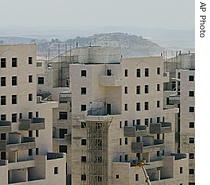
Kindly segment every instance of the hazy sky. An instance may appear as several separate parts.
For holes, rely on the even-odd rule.
[[[80,27],[85,27],[89,26],[93,27],[116,26],[132,26],[144,28],[155,28],[178,29],[194,29],[195,20],[194,22],[195,14],[195,0],[0,0],[0,27],[12,26],[41,27],[67,27],[71,28]]]

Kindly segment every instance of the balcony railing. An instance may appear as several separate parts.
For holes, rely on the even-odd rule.
[[[70,144],[71,142],[71,134],[64,134],[64,138],[60,138],[54,137],[53,139],[53,143],[59,145],[66,144]]]
[[[30,119],[21,119],[19,120],[20,124],[19,125],[19,130],[38,130],[45,129],[45,119],[43,118],[34,118]]]
[[[6,133],[11,132],[11,122],[9,121],[5,121],[1,120],[0,123],[0,133]]]
[[[143,142],[132,142],[131,144],[131,148],[132,152],[137,153],[144,153],[149,152],[160,151],[164,149],[164,144],[163,140],[154,140],[154,143],[149,145],[145,145],[145,143]]]
[[[12,151],[23,150],[32,149],[36,148],[35,139],[36,138],[30,137],[23,137],[22,140],[18,140],[11,142],[10,140],[10,142],[5,140],[1,140],[0,143],[0,151]]]
[[[172,130],[171,123],[169,122],[163,122],[159,123],[154,123],[150,124],[150,133],[155,134],[169,133],[173,131]]]
[[[137,126],[129,127],[124,127],[124,136],[127,137],[135,137],[144,136],[148,134],[147,131],[146,127],[147,128],[145,125],[135,125]]]

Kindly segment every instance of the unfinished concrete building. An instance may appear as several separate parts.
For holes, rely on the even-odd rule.
[[[165,94],[168,107],[178,107],[180,111],[177,118],[176,129],[176,149],[178,153],[189,153],[189,170],[188,174],[189,178],[189,185],[195,185],[195,53],[183,53],[179,52],[176,56],[169,59],[167,57],[165,60],[165,68],[170,74],[170,81],[165,87]]]
[[[168,184],[188,184],[188,156],[185,152],[177,154],[175,138],[179,108],[167,105],[164,88],[170,81],[170,73],[166,73],[163,58],[164,57],[122,58],[120,48],[86,47],[81,48],[74,48],[45,63],[37,65],[44,67],[45,72],[41,75],[39,75],[41,84],[38,85],[39,92],[50,92],[48,97],[59,102],[58,108],[54,109],[53,128],[54,133],[53,146],[55,151],[62,151],[67,153],[67,177],[71,176],[71,184],[100,184],[98,185],[112,184],[146,184],[143,170],[136,165],[143,160],[147,165],[145,167],[152,183],[157,185]],[[70,184],[69,179],[66,184]],[[70,141],[66,138],[70,137]]]
[[[175,154],[175,117],[178,112],[178,108],[170,108],[164,109],[163,90],[163,84],[169,81],[169,74],[164,72],[163,60],[162,57],[131,58],[125,59],[121,59],[119,54],[119,60],[104,63],[87,61],[82,64],[70,64],[70,75],[72,100],[72,184],[146,184],[142,169],[135,165],[140,161],[144,161],[149,164],[147,167],[147,171],[153,184],[174,184],[175,182],[181,184],[188,184],[188,180],[186,175],[188,171],[188,158],[186,154]]]
[[[0,136],[1,134],[0,143],[0,184],[5,185],[10,184],[23,185],[21,184],[33,185],[37,184],[41,185],[52,184],[60,185],[65,184],[66,162],[66,157],[64,153],[54,153],[52,149],[52,109],[58,106],[57,102],[37,102],[37,74],[41,72],[36,66],[36,45],[2,45],[0,48],[0,76],[1,80],[0,89]]]

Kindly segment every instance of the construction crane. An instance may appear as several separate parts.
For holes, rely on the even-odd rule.
[[[145,178],[146,180],[144,181],[146,181],[148,185],[151,185],[151,183],[148,175],[144,166],[146,164],[143,162],[139,162],[141,163],[137,163],[136,166],[141,167],[142,167],[143,173],[144,171]]]

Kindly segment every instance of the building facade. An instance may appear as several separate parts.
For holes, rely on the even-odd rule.
[[[53,108],[59,106],[57,102],[42,102],[37,103],[37,74],[41,72],[36,66],[36,45],[7,45],[3,46],[0,46],[0,79],[1,77],[0,94],[1,101],[0,108],[0,132],[1,136],[0,145],[0,152],[1,156],[0,165],[0,184],[44,184],[65,184],[65,177],[66,169],[65,165],[66,161],[66,156],[62,153],[54,153],[52,149],[52,120]]]

